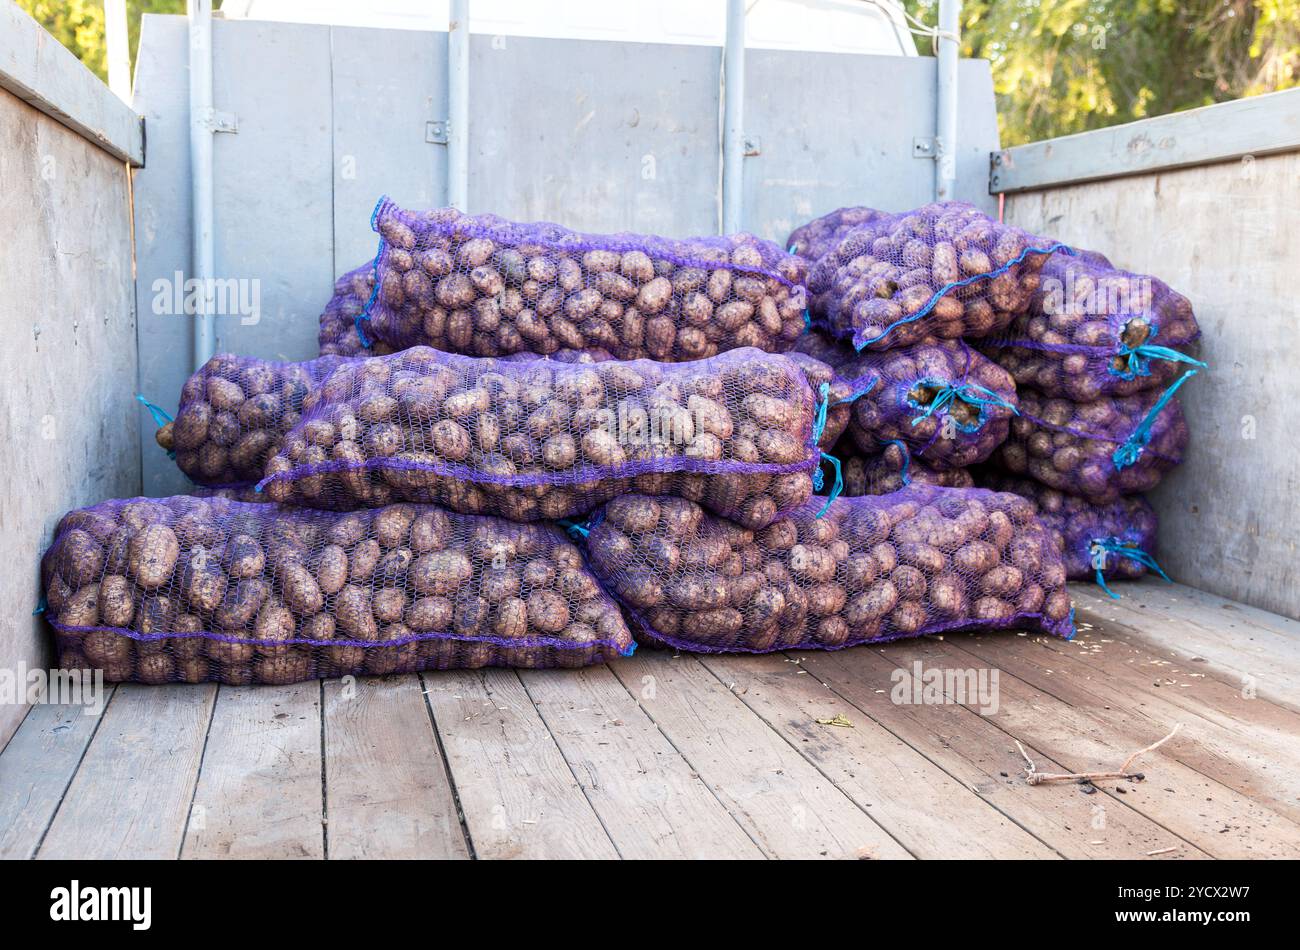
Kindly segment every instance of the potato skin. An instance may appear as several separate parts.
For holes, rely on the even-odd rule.
[[[42,577],[60,655],[79,667],[102,671],[109,681],[262,683],[283,684],[317,676],[410,671],[464,665],[581,666],[630,652],[633,640],[616,604],[584,566],[582,555],[559,528],[449,512],[428,505],[394,504],[372,511],[336,513],[242,502],[216,495],[108,502],[66,515],[42,561]]]
[[[708,514],[693,503],[630,495],[611,502],[591,521],[585,544],[592,571],[628,609],[638,639],[685,650],[763,651],[798,648],[827,648],[953,629],[1016,625],[1064,636],[1072,634],[1064,565],[1047,529],[1020,496],[983,490],[916,486],[878,497],[839,498],[826,507],[817,499],[756,533]]]
[[[689,498],[746,527],[759,528],[809,499],[825,431],[814,441],[814,424],[822,394],[811,383],[834,375],[826,365],[742,347],[699,362],[667,364],[647,360],[579,362],[531,358],[475,359],[418,346],[389,356],[346,361],[319,382],[297,421],[267,460],[261,489],[276,501],[329,510],[380,508],[399,502],[433,503],[463,513],[499,515],[520,522],[570,518],[627,493]],[[420,554],[437,546],[426,530],[405,521],[382,525],[375,540],[385,550],[399,542],[386,540],[391,529]],[[360,576],[353,551],[353,581]]]

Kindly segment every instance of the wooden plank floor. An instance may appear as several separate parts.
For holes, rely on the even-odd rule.
[[[1073,642],[1017,633],[957,634],[835,652],[698,657],[653,651],[581,672],[487,670],[260,688],[118,686],[95,716],[59,706],[35,707],[0,755],[0,857],[17,858],[128,857],[452,858],[663,857],[908,859],[972,857],[1201,859],[1300,856],[1300,624],[1177,585],[1145,581],[1121,586],[1120,602],[1089,585],[1074,586],[1079,634]],[[1139,762],[1145,781],[1029,786],[1018,742],[1041,771],[1106,771],[1179,725],[1178,736]]]

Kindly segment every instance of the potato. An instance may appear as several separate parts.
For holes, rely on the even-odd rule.
[[[807,500],[817,456],[810,437],[818,400],[809,383],[829,367],[741,348],[703,363],[668,366],[647,361],[590,363],[529,359],[471,359],[417,347],[389,357],[346,362],[321,380],[297,424],[282,437],[279,451],[267,460],[262,487],[273,500],[334,510],[384,506],[395,501],[435,502],[464,513],[500,514],[521,521],[572,517],[627,492],[633,478],[639,491],[693,498],[746,526],[759,527]],[[353,550],[353,581],[368,576]],[[339,469],[321,472],[320,463],[332,460]],[[420,411],[411,411],[418,393]]]
[[[396,504],[371,513],[334,513],[239,502],[217,496],[106,503],[68,516],[42,563],[42,577],[52,604],[48,614],[64,652],[114,681],[169,682],[286,683],[317,675],[415,670],[468,664],[521,663],[531,667],[587,664],[630,652],[631,636],[614,602],[584,566],[580,551],[556,528],[446,512],[426,505]],[[125,549],[120,572],[82,579],[88,564],[120,535]],[[494,646],[488,637],[544,643],[517,649]],[[92,628],[112,625],[132,632],[128,638]],[[64,580],[64,569],[79,580],[75,587]]]
[[[826,507],[817,499],[756,533],[703,512],[696,503],[631,495],[614,500],[587,522],[586,551],[594,575],[629,608],[639,639],[680,649],[761,651],[805,647],[830,647],[957,628],[1017,623],[1061,636],[1071,632],[1065,571],[1057,546],[1030,507],[1017,495],[919,485],[880,497],[840,498]]]
[[[1048,250],[1061,246],[996,222],[968,204],[942,201],[897,215],[884,215],[865,209],[843,209],[861,214],[861,222],[845,230],[840,221],[813,222],[799,235],[799,245],[819,253],[808,274],[809,306],[813,321],[839,338],[852,338],[855,347],[884,350],[912,344],[926,338],[983,337],[1003,329],[1015,315],[1026,310],[1047,254],[1026,251],[1031,246]],[[963,279],[960,291],[950,286]]]

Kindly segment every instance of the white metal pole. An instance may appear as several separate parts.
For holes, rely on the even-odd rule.
[[[193,366],[196,370],[212,356],[215,350],[215,318],[211,291],[214,272],[213,228],[214,218],[213,152],[214,119],[213,98],[211,0],[186,0],[189,25],[189,76],[190,164],[192,206],[191,277],[197,280],[201,289],[194,324]]]
[[[448,30],[448,98],[447,203],[463,212],[468,212],[468,169],[469,159],[468,136],[469,112],[469,0],[451,0]]]
[[[940,0],[938,26],[941,33],[937,41],[937,82],[935,180],[934,194],[937,201],[945,201],[954,199],[956,172],[958,65],[958,44],[961,4],[960,0]]]
[[[126,0],[104,0],[106,51],[109,87],[118,97],[129,104],[132,96],[127,17],[126,12]]]
[[[744,123],[743,107],[745,58],[745,0],[728,0],[723,68],[724,102],[723,135],[722,233],[736,233],[742,229],[743,207]]]

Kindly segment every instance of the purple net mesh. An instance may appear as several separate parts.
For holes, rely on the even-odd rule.
[[[1016,318],[1004,334],[986,341],[984,351],[1010,371],[1018,385],[1030,386],[1047,395],[1086,403],[1108,395],[1124,396],[1169,385],[1192,359],[1200,331],[1189,300],[1156,278],[1116,269],[1103,255],[1082,251],[1076,258],[1059,252],[1048,258],[1027,312]]]
[[[815,263],[808,278],[812,320],[839,338],[851,339],[855,348],[879,350],[916,343],[927,337],[982,337],[1002,331],[1016,314],[1023,313],[1038,286],[1039,272],[1048,254],[1065,246],[999,223],[965,202],[946,202],[927,205],[913,211],[882,217],[853,229]]]
[[[881,443],[899,440],[907,444],[913,456],[938,470],[962,468],[987,459],[1007,437],[1010,420],[1019,405],[1015,385],[1007,371],[972,349],[964,341],[937,339],[888,351],[866,353],[839,371],[853,378],[852,431],[860,438],[859,447],[869,454]]]
[[[994,454],[991,459],[1006,472],[1029,476],[1059,491],[1082,496],[1095,503],[1113,503],[1120,495],[1151,491],[1161,480],[1164,474],[1180,464],[1190,435],[1181,407],[1172,394],[1182,380],[1163,392],[1151,391],[1124,397],[1107,397],[1088,403],[1076,403],[1066,399],[1049,398],[1029,389],[1019,390],[1020,412],[1011,422],[1008,439]],[[1191,378],[1192,370],[1181,379]]]
[[[261,486],[273,500],[339,510],[379,506],[400,500],[439,504],[457,511],[500,515],[519,521],[577,516],[623,493],[673,494],[701,502],[716,513],[756,528],[807,501],[820,457],[815,420],[817,399],[798,362],[752,349],[730,351],[708,360],[671,364],[645,360],[586,364],[470,358],[418,347],[390,356],[348,361],[320,384],[315,404],[285,438],[280,452],[268,462]]]
[[[56,631],[61,667],[99,669],[109,681],[261,683],[283,684],[321,677],[499,665],[527,667],[582,666],[630,653],[634,646],[618,608],[584,566],[578,550],[556,527],[449,513],[430,506],[403,505],[343,514],[181,496],[110,501],[65,515],[41,564],[49,618]]]
[[[992,470],[981,470],[979,480],[981,485],[995,490],[1013,492],[1033,501],[1043,524],[1056,539],[1069,578],[1075,580],[1093,580],[1099,571],[1105,580],[1134,579],[1148,572],[1146,558],[1134,555],[1155,556],[1158,521],[1155,511],[1142,495],[1127,495],[1107,504],[1095,504],[1079,497],[1058,491],[1031,479],[1011,477]]]
[[[838,209],[802,225],[791,232],[784,245],[790,253],[800,256],[813,265],[852,230],[858,226],[871,223],[888,216],[886,212],[862,206],[852,206]]]
[[[864,451],[860,445],[867,440],[860,434],[850,432],[838,442],[832,453],[842,463],[842,495],[848,497],[889,494],[911,485],[926,485],[954,488],[974,487],[974,480],[969,471],[962,468],[937,471],[913,456],[901,440],[878,444],[875,451]]]
[[[320,381],[348,360],[331,355],[302,363],[275,362],[220,353],[205,364],[184,385],[176,418],[159,430],[157,438],[161,446],[175,452],[177,466],[196,484],[208,487],[249,487],[263,477],[266,462],[278,452],[284,434],[297,424],[305,407],[310,407],[315,390]]]
[[[345,273],[336,281],[333,296],[320,315],[318,341],[321,356],[336,356],[381,355],[392,350],[382,344],[373,344],[368,348],[361,340],[357,326],[357,318],[363,314],[372,295],[374,284],[374,265],[373,261]]]
[[[414,213],[382,199],[372,221],[382,240],[376,268],[380,288],[361,325],[362,337],[400,349],[420,345],[476,356],[502,356],[524,351],[548,354],[560,349],[605,349],[621,360],[693,361],[735,348],[754,347],[774,352],[787,351],[804,328],[806,263],[771,243],[746,234],[676,240],[636,234],[584,235],[550,223],[519,224],[493,215],[469,216],[450,208]]]
[[[613,500],[589,522],[586,549],[590,567],[625,608],[638,641],[696,652],[756,652],[800,648],[828,649],[963,628],[1021,627],[1069,637],[1073,634],[1072,611],[1061,557],[1026,499],[982,490],[915,487],[884,496],[835,499],[826,510],[818,499],[757,532],[712,516],[690,501],[632,495]]]

